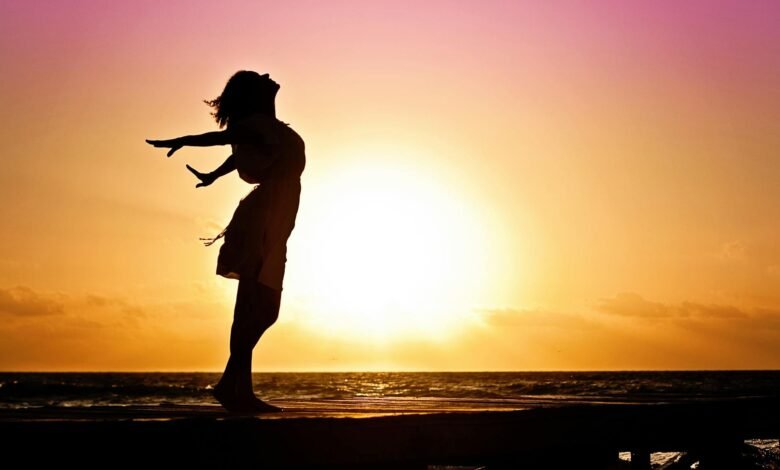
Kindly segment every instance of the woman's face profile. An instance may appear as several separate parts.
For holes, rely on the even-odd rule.
[[[269,74],[265,72],[265,74],[260,75],[261,78],[269,82],[271,87],[274,91],[278,91],[280,87],[280,85],[272,79],[271,79]]]

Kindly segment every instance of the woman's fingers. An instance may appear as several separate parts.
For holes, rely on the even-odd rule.
[[[156,140],[146,139],[146,142],[154,146],[155,147],[170,147],[170,141],[168,140]]]
[[[208,177],[208,175],[199,172],[190,166],[191,165],[185,164],[186,168],[191,172],[198,178],[202,181],[200,183],[196,184],[196,188],[210,185],[214,180]]]
[[[171,149],[167,153],[167,157],[170,157],[171,155],[182,147],[178,139],[160,140],[145,139],[146,142],[156,147],[166,147]]]
[[[204,179],[204,175],[205,174],[201,173],[193,168],[188,164],[186,164],[185,167],[197,177],[202,180]]]
[[[171,148],[169,155],[180,148],[182,146],[176,142],[176,139],[163,140],[159,140],[145,139],[146,142],[156,147],[166,147]]]

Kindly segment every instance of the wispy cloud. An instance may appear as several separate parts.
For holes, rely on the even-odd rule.
[[[667,317],[674,315],[674,309],[667,305],[646,300],[639,295],[634,293],[620,293],[613,298],[601,299],[598,302],[597,308],[603,312],[616,315],[625,316],[651,318]]]
[[[65,313],[65,303],[68,297],[61,294],[51,294],[47,295],[36,292],[30,288],[25,286],[18,286],[9,288],[0,288],[0,315],[4,316],[27,317],[35,316],[58,315]]]
[[[780,308],[742,308],[731,305],[715,304],[709,304],[687,301],[675,303],[662,303],[648,300],[635,293],[619,293],[613,298],[603,298],[598,301],[596,307],[601,312],[618,316],[650,319],[703,320],[730,320],[750,322],[771,328],[780,327]]]
[[[130,303],[122,298],[110,297],[92,294],[87,294],[85,297],[85,302],[89,305],[104,308],[117,308],[122,312],[131,317],[138,318],[143,318],[147,316],[144,310],[138,306]]]
[[[519,326],[526,327],[549,328],[564,328],[568,329],[577,328],[592,328],[598,324],[579,314],[537,309],[491,308],[477,308],[475,310],[485,322],[492,326],[499,327],[514,327]]]
[[[94,327],[105,323],[92,319],[88,319],[84,316],[113,310],[119,313],[119,320],[126,326],[138,326],[139,319],[147,318],[147,314],[141,306],[134,304],[123,298],[113,297],[90,293],[75,296],[56,293],[38,291],[26,286],[0,288],[0,315],[20,321],[48,316],[57,316],[72,326],[79,325]],[[110,316],[111,321],[116,322],[117,316]]]

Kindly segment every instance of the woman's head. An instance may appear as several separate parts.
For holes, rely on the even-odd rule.
[[[270,115],[275,117],[275,97],[280,86],[266,74],[261,75],[256,72],[242,70],[235,73],[228,81],[221,95],[212,100],[203,100],[215,110],[211,113],[221,128],[228,124],[231,120],[243,117],[258,112]]]

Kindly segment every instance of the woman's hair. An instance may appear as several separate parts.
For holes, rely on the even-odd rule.
[[[231,120],[249,115],[256,112],[261,112],[274,115],[274,101],[278,86],[267,77],[262,76],[256,72],[252,71],[240,70],[229,79],[221,95],[212,100],[202,100],[214,109],[210,114],[214,117],[220,128],[228,125]]]

